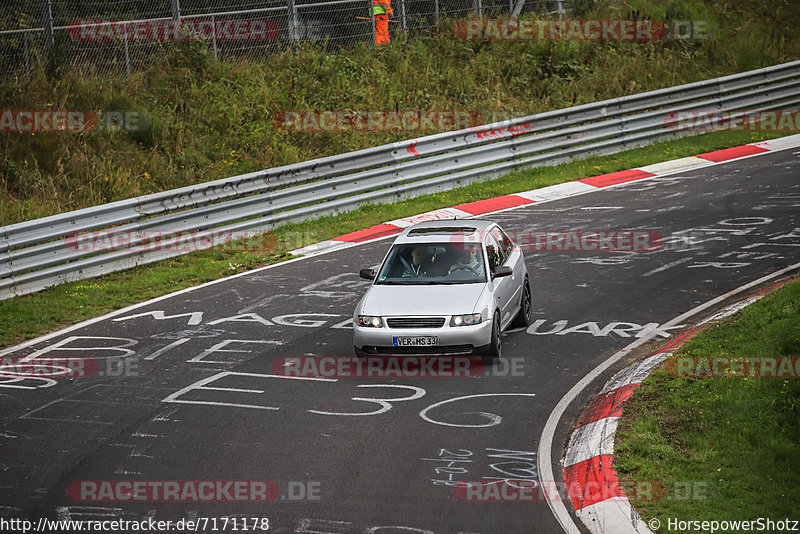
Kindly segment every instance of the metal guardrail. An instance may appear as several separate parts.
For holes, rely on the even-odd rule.
[[[351,210],[368,203],[393,201],[447,190],[523,168],[551,165],[587,156],[611,153],[690,133],[672,127],[676,113],[696,110],[721,111],[787,108],[800,104],[800,60],[738,74],[534,115],[486,125],[424,137],[260,171],[0,227],[0,300],[69,281],[87,278],[182,254],[182,250],[146,246],[156,232],[162,240],[190,232],[210,232],[214,236],[198,249],[212,246],[236,231],[266,231],[281,224]],[[74,245],[83,233],[101,231],[108,237],[125,236],[124,243],[108,250],[83,249]]]

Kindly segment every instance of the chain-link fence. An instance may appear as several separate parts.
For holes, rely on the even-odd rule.
[[[379,5],[378,0],[3,0],[0,6],[0,71],[5,77],[29,74],[38,62],[47,65],[71,65],[98,72],[116,72],[129,74],[134,70],[151,65],[159,56],[155,53],[167,50],[177,43],[194,42],[206,47],[217,57],[264,57],[278,50],[303,42],[314,42],[333,52],[360,42],[376,43],[376,26],[371,9],[372,3]],[[389,35],[396,35],[400,32],[420,32],[433,28],[444,20],[470,17],[505,17],[532,12],[545,16],[561,15],[570,0],[392,0],[393,17],[389,19]]]

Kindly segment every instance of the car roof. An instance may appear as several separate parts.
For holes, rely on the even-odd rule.
[[[396,238],[395,243],[400,244],[452,242],[455,235],[457,240],[462,243],[480,243],[488,230],[496,226],[495,222],[482,219],[456,219],[452,220],[446,220],[428,221],[416,224],[407,228]]]

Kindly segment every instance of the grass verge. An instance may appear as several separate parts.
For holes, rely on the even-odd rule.
[[[796,518],[800,498],[797,489],[797,475],[800,471],[800,381],[780,378],[676,378],[661,368],[648,377],[625,405],[625,411],[616,435],[615,462],[621,481],[659,481],[668,490],[665,499],[633,502],[645,521],[657,517],[666,528],[668,518],[683,520],[747,520],[770,517],[773,521]],[[731,317],[710,327],[687,342],[676,355],[737,357],[744,356],[800,356],[800,281],[794,281]]]
[[[0,302],[0,347],[12,345],[48,332],[134,303],[247,270],[285,260],[291,257],[288,252],[301,246],[330,238],[386,221],[456,204],[543,187],[563,182],[767,139],[776,136],[743,132],[717,132],[648,146],[612,155],[592,158],[551,167],[545,167],[516,172],[500,178],[441,193],[423,196],[400,203],[371,205],[343,214],[282,226],[272,234],[270,246],[251,252],[219,248],[190,254],[91,279],[59,285],[40,292]]]

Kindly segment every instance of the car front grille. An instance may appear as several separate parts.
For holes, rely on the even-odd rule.
[[[440,328],[445,324],[445,317],[394,317],[387,319],[387,325],[391,328]]]

